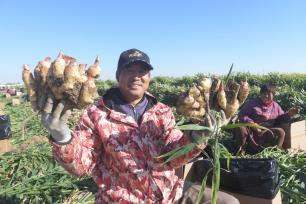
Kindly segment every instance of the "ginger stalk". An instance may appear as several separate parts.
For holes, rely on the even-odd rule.
[[[241,86],[237,83],[233,81],[228,84],[228,90],[226,92],[226,97],[227,103],[225,111],[226,117],[229,118],[233,116],[238,109],[240,104],[237,98],[240,87]]]
[[[87,81],[87,77],[85,73],[85,71],[87,64],[79,64],[79,72],[81,76],[81,79],[80,79],[82,83],[86,82]]]
[[[47,82],[48,80],[48,86],[51,90],[51,91],[57,100],[61,100],[62,99],[64,95],[64,91],[65,91],[62,85],[64,82],[64,72],[66,64],[65,60],[63,59],[62,52],[60,52],[56,60],[52,63],[50,68],[48,72],[48,77]]]
[[[94,82],[94,78],[90,77],[89,76],[87,80],[83,85],[80,94],[77,106],[79,107],[77,108],[82,108],[88,105],[93,103],[94,101],[94,99],[97,95],[97,89]]]
[[[184,99],[183,103],[187,106],[191,107],[195,102],[195,100],[193,96],[189,95],[185,98]]]
[[[67,97],[72,103],[77,104],[78,102],[79,94],[82,87],[83,82],[82,81],[82,77],[79,71],[79,66],[76,61],[73,61],[65,68],[64,73],[64,83],[62,86],[62,87],[64,90],[64,92]]]
[[[57,58],[54,62],[52,68],[53,75],[53,79],[59,82],[60,83],[62,83],[64,80],[64,71],[66,66],[66,62],[63,57],[62,54],[62,52],[60,52]]]
[[[240,88],[238,94],[238,99],[240,104],[243,104],[247,98],[249,93],[249,85],[247,81],[248,80],[243,80],[245,81],[241,81],[240,84]]]
[[[223,85],[223,83],[221,83],[219,87],[219,92],[218,90],[217,97],[218,105],[219,105],[221,109],[225,110],[226,108],[227,103],[226,96]]]
[[[209,105],[211,108],[215,108],[216,107],[217,97],[217,93],[218,93],[221,82],[221,80],[216,77],[213,77],[213,79],[210,91]]]
[[[95,60],[95,63],[89,67],[87,71],[86,72],[88,77],[97,78],[100,76],[101,70],[99,63],[100,65],[100,59],[98,55]]]
[[[39,110],[42,110],[47,96],[47,79],[48,71],[51,65],[51,59],[50,57],[46,57],[44,60],[40,61],[36,67],[34,72],[36,81],[37,95],[38,107]]]
[[[225,111],[226,117],[229,118],[233,116],[234,116],[234,115],[239,108],[239,104],[240,106],[238,99],[234,99],[231,103],[227,103]]]
[[[206,101],[206,107],[205,105],[206,112],[209,112],[210,110],[209,102],[210,94],[210,90],[212,83],[211,79],[209,78],[205,78],[200,82],[200,86],[204,87],[203,88],[202,94],[204,97],[205,103]]]
[[[23,69],[22,78],[27,89],[32,108],[35,111],[37,111],[38,107],[37,106],[37,100],[35,87],[35,83],[36,83],[28,65],[24,64],[23,67]]]

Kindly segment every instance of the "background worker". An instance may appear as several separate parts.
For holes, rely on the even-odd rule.
[[[70,115],[70,110],[63,113],[65,102],[60,102],[53,112],[53,100],[49,97],[42,115],[42,123],[48,130],[51,135],[54,157],[67,171],[76,176],[91,175],[99,188],[95,203],[178,203],[195,202],[199,186],[184,182],[175,175],[175,169],[181,167],[201,152],[205,145],[200,146],[187,154],[165,164],[163,159],[157,159],[158,156],[191,142],[191,137],[202,136],[202,132],[184,133],[175,128],[175,119],[170,107],[157,101],[152,95],[147,92],[151,77],[149,72],[153,69],[148,55],[138,49],[130,49],[122,53],[119,58],[116,76],[119,86],[118,88],[112,88],[95,104],[85,110],[78,124],[72,132],[66,123]],[[219,203],[240,203],[235,198],[220,191],[219,196]],[[210,202],[210,192],[207,188],[203,202]]]
[[[265,130],[253,127],[242,127],[234,129],[234,136],[238,151],[245,152],[246,148],[246,144],[247,140],[251,146],[255,151],[260,151],[262,148],[270,146],[276,146],[281,149],[285,138],[285,132],[283,126],[284,123],[289,123],[291,117],[297,114],[299,111],[298,107],[289,108],[288,112],[284,112],[280,105],[276,102],[274,100],[276,89],[274,85],[269,84],[265,84],[261,86],[261,87],[259,96],[257,98],[247,101],[242,107],[238,114],[239,122],[246,123],[256,123],[262,126],[269,128],[269,130]]]

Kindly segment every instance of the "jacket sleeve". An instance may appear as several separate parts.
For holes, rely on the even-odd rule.
[[[167,111],[163,113],[163,134],[160,138],[159,144],[160,148],[160,155],[161,155],[188,144],[191,143],[189,133],[185,132],[184,134],[181,130],[174,128],[175,124],[175,119],[171,109],[169,107]],[[165,170],[178,168],[189,162],[191,160],[200,154],[201,150],[206,146],[206,144],[202,144],[202,145],[175,159],[174,159],[166,164],[164,164],[165,159],[159,159],[159,168]]]
[[[275,114],[277,115],[276,122],[278,124],[285,123],[283,122],[288,123],[290,121],[290,117],[288,113],[289,112],[284,112],[280,105],[278,103],[274,103],[276,104],[275,107],[276,107],[275,109],[277,113]]]
[[[275,103],[277,114],[279,116],[283,115],[286,114],[288,113],[285,113],[281,107],[278,103]]]
[[[97,133],[94,129],[94,124],[89,115],[87,110],[85,110],[80,119],[78,124],[75,129],[72,133],[72,139],[70,143],[65,145],[60,145],[54,142],[51,142],[53,146],[53,153],[55,160],[59,162],[59,164],[65,168],[68,172],[75,176],[82,176],[90,174],[92,170],[96,164],[97,160],[96,155],[99,155],[99,152],[101,152],[101,141],[97,135]]]
[[[239,122],[246,123],[251,123],[255,121],[250,117],[252,113],[253,103],[252,101],[248,101],[248,102],[243,105],[243,106],[239,111],[238,116]]]

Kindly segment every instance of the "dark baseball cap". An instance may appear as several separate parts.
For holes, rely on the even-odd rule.
[[[146,68],[150,70],[153,70],[153,66],[150,64],[150,60],[148,55],[145,53],[137,49],[133,48],[122,52],[120,55],[118,62],[118,64],[116,73],[116,77],[117,81],[119,79],[119,75],[122,69],[123,69],[134,63],[139,62],[140,62],[146,65],[143,67]]]

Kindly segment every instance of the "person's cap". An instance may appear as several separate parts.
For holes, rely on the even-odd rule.
[[[119,58],[118,63],[116,74],[117,81],[119,79],[119,75],[122,69],[134,63],[139,62],[140,62],[146,65],[144,67],[152,71],[153,67],[150,63],[150,61],[149,56],[145,53],[137,49],[133,48],[125,51],[121,53]]]

